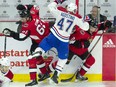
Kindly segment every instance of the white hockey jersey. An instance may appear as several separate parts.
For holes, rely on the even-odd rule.
[[[51,11],[56,18],[55,24],[54,25],[51,29],[51,32],[60,40],[64,42],[69,42],[69,38],[72,32],[75,25],[76,25],[83,29],[84,30],[88,30],[89,28],[89,24],[88,23],[83,21],[83,19],[81,19],[76,16],[66,12],[58,10],[57,7],[57,3],[56,2],[52,2],[52,3],[48,5],[49,10]]]

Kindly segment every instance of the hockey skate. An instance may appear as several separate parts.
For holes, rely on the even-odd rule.
[[[53,83],[58,84],[58,78],[57,74],[58,72],[56,70],[50,80],[50,84],[52,84]]]
[[[37,76],[39,77],[38,81],[41,82],[39,81],[43,81],[49,78],[50,78],[50,74],[46,73],[47,74],[41,74],[41,73]]]
[[[35,86],[39,84],[38,83],[37,80],[32,80],[32,81],[26,84],[25,83],[25,87]]]
[[[80,81],[88,81],[88,78],[80,75],[79,70],[76,75],[76,79],[75,82]]]

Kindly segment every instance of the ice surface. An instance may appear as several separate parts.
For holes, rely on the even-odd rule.
[[[49,84],[49,82],[43,82],[37,84],[39,85],[35,86],[31,86],[34,87],[116,87],[116,82],[114,81],[109,81],[105,82],[70,82],[60,83],[57,85],[53,84]],[[10,87],[25,87],[25,84],[27,83],[19,82],[12,82],[10,85]]]

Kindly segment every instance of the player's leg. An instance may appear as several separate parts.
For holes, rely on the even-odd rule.
[[[46,52],[52,48],[54,43],[53,40],[54,39],[52,34],[49,34],[48,37],[44,38],[40,44],[39,45],[40,48],[44,50],[44,52]],[[50,77],[50,76],[46,67],[45,61],[44,61],[42,57],[37,58],[40,60],[41,58],[41,60],[38,65],[39,68],[42,73],[43,74],[44,74],[39,80],[39,81],[43,81],[45,79]],[[42,54],[42,56],[43,56],[43,55]]]
[[[85,61],[83,64],[83,65],[79,71],[78,71],[76,75],[76,79],[82,81],[88,80],[88,78],[83,76],[86,74],[86,73],[91,67],[95,62],[95,59],[91,54]]]
[[[52,78],[51,76],[52,81],[56,83],[57,84],[58,84],[58,80],[59,76],[63,69],[65,64],[66,64],[69,50],[68,47],[68,45],[70,44],[66,43],[60,41],[60,46],[57,48],[58,52],[58,56],[59,58],[54,72]]]
[[[32,58],[34,59],[28,59],[29,67],[30,80],[32,80],[28,83],[24,85],[26,86],[30,86],[37,85],[38,84],[37,79],[37,75],[36,77],[37,72],[36,59],[37,58]]]
[[[46,65],[46,64],[42,56],[41,55],[38,59],[37,57],[37,69],[38,67],[41,72],[42,73],[37,76],[39,76],[39,77],[38,81],[42,81],[50,77],[50,73],[49,75]],[[40,75],[42,76],[40,77],[39,75]]]
[[[49,73],[54,72],[55,69],[57,64],[58,60],[55,61],[50,64],[49,63],[48,70]]]
[[[52,63],[53,58],[49,57],[47,58],[50,58],[45,60],[45,61],[47,69],[47,72],[50,73],[54,71],[57,63],[57,60],[53,62]],[[42,81],[46,79],[47,76],[48,79],[48,75],[46,76],[46,74],[39,73],[38,76],[40,79],[37,81]]]
[[[28,83],[24,85],[26,86],[30,86],[37,85],[38,84],[37,79],[37,75],[36,77],[37,71],[36,58],[35,57],[32,59],[28,59],[29,66],[29,70],[30,80],[32,80]],[[31,55],[38,46],[38,43],[37,43],[33,40],[32,39],[32,44],[30,49],[30,53]]]
[[[14,75],[11,70],[9,70],[5,73],[4,73],[2,77],[0,75],[1,86],[0,87],[9,87],[10,83],[13,78]]]

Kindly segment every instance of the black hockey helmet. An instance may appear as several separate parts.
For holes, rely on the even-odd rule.
[[[26,10],[26,7],[24,5],[20,4],[18,5],[17,5],[16,9],[19,10]]]
[[[98,27],[96,23],[92,21],[89,21],[90,28],[91,27],[97,28]]]
[[[22,18],[25,17],[31,17],[30,12],[29,10],[23,10],[19,11],[20,18],[21,16]]]

